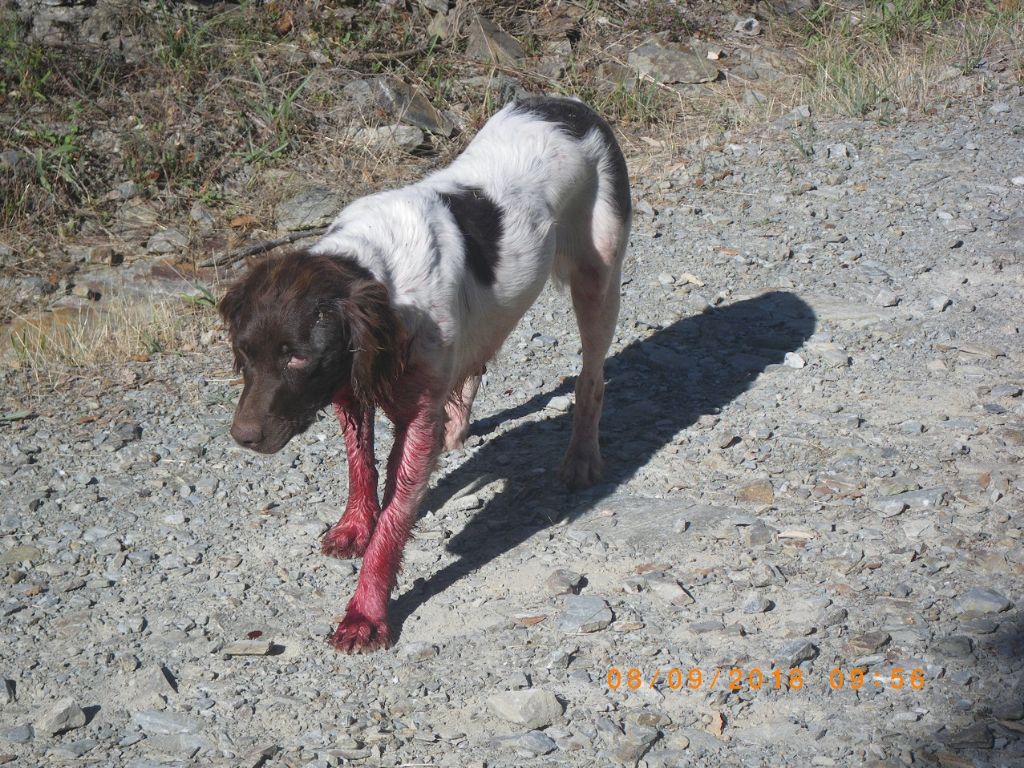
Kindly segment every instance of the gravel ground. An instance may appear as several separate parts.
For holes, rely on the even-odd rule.
[[[547,289],[487,372],[467,449],[445,456],[407,555],[391,612],[400,638],[392,650],[358,658],[334,654],[323,641],[355,585],[357,564],[320,557],[318,539],[344,508],[344,447],[327,415],[278,455],[263,458],[236,448],[226,433],[236,397],[226,346],[82,376],[57,398],[34,392],[9,372],[7,397],[36,416],[2,424],[0,554],[3,582],[0,634],[0,762],[28,765],[166,766],[875,765],[1024,765],[1024,563],[1021,456],[1024,451],[1024,317],[1024,94],[1015,89],[899,126],[791,119],[724,147],[691,153],[662,177],[634,180],[638,211],[609,377],[603,439],[609,470],[606,484],[575,495],[560,487],[554,471],[570,433],[571,376],[579,370],[578,346],[566,297]]]

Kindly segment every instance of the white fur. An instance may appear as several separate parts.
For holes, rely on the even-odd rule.
[[[615,263],[615,278],[629,229],[628,215],[624,222],[611,204],[609,148],[596,128],[579,140],[556,124],[510,105],[494,115],[453,164],[407,187],[362,198],[347,206],[333,222],[326,236],[311,249],[313,253],[343,255],[358,261],[389,289],[392,303],[412,338],[411,357],[428,363],[439,379],[451,387],[479,373],[538,295],[550,274],[567,281],[574,266],[597,260]],[[494,286],[483,287],[466,268],[462,235],[437,193],[454,191],[459,185],[479,187],[505,212]]]

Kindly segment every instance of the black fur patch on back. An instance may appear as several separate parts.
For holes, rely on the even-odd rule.
[[[632,209],[627,165],[610,125],[587,104],[571,99],[556,97],[535,97],[516,102],[516,109],[528,112],[539,117],[548,122],[557,124],[577,140],[581,140],[592,129],[598,130],[607,146],[611,162],[613,197],[611,201],[621,218],[627,219]]]
[[[464,241],[466,266],[478,282],[487,287],[492,286],[496,279],[496,269],[499,258],[499,245],[504,229],[504,211],[478,187],[460,186],[453,192],[439,193],[440,198],[451,213]]]

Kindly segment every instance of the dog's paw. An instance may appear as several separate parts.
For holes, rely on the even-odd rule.
[[[326,533],[321,542],[321,550],[324,555],[341,559],[361,557],[365,553],[372,534],[372,529],[368,526],[361,526],[351,523],[339,522]]]
[[[392,643],[391,631],[386,618],[376,619],[371,618],[354,609],[349,608],[342,621],[328,640],[329,644],[337,651],[344,653],[366,653],[390,647]]]
[[[597,482],[603,474],[603,462],[599,451],[577,451],[566,456],[561,466],[560,475],[563,482],[569,487],[575,489],[587,487]]]

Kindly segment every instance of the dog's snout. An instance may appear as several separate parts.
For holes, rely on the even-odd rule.
[[[230,433],[233,439],[239,444],[247,448],[253,448],[261,443],[264,438],[262,427],[258,422],[252,421],[243,421],[235,420],[232,425]]]

